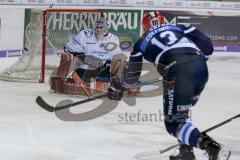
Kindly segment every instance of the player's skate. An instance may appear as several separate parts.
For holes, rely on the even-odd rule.
[[[204,149],[206,151],[209,158],[209,160],[228,160],[230,158],[231,152],[228,150],[227,150],[220,144],[214,140],[206,134],[203,134],[203,138],[201,144],[200,144],[202,149]]]
[[[171,160],[196,160],[193,149],[194,148],[183,144],[181,145],[180,145],[178,153],[175,154],[177,155],[172,155],[168,158]]]

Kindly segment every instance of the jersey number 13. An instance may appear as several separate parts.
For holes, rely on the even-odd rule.
[[[169,44],[170,46],[174,44],[175,44],[175,43],[178,39],[175,34],[171,31],[163,31],[165,32],[161,32],[159,35],[161,39],[166,39],[168,40],[164,43],[166,44],[164,44],[156,38],[154,37],[152,38],[151,42],[154,46],[155,45],[161,49],[164,50],[167,48],[168,48]]]

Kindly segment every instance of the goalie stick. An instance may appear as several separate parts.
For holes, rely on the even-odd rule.
[[[140,159],[144,157],[156,155],[162,154],[166,152],[179,146],[180,146],[179,142],[178,144],[173,145],[165,149],[157,151],[145,152],[139,153],[136,155],[135,156],[136,159]],[[206,133],[209,132],[226,124],[237,118],[240,118],[240,114],[238,114],[228,119],[213,126],[203,131],[202,132],[202,133]]]
[[[92,95],[89,89],[89,92],[87,88],[87,87],[84,82],[83,82],[79,76],[76,72],[77,71],[73,70],[72,75],[72,77],[76,84],[83,89],[84,93],[86,94],[88,98],[92,97]]]
[[[107,97],[107,93],[104,93],[99,95],[91,97],[90,98],[78,101],[77,101],[73,103],[61,106],[55,107],[48,104],[41,96],[37,96],[36,101],[37,104],[42,108],[49,112],[52,112],[68,108],[78,105],[93,101],[93,100],[100,99],[106,97]],[[136,83],[138,84],[130,85],[125,83],[123,84],[127,89],[131,89],[136,88],[147,85],[158,82],[162,81],[164,79],[157,79],[155,80],[147,81]]]

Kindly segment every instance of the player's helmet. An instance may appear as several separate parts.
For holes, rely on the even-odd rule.
[[[96,20],[94,28],[95,32],[98,37],[98,38],[102,37],[108,33],[108,30],[109,26],[107,22],[104,18],[100,18]]]
[[[164,23],[164,18],[161,14],[160,11],[155,11],[151,12],[148,12],[144,14],[142,21],[142,26],[144,31],[146,31],[153,27],[161,25],[165,24]]]

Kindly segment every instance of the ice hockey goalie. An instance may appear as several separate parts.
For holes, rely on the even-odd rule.
[[[50,83],[51,89],[55,92],[65,93],[70,94],[85,95],[89,97],[100,92],[106,92],[108,87],[110,84],[111,69],[115,71],[117,70],[112,68],[117,66],[115,65],[111,65],[112,61],[119,61],[123,62],[126,60],[126,56],[123,55],[119,46],[119,38],[113,34],[108,31],[108,24],[106,20],[100,17],[95,23],[94,29],[85,29],[81,31],[75,36],[66,43],[64,47],[64,52],[61,56],[61,61],[58,69],[54,72],[50,78]],[[128,91],[128,95],[136,95],[137,91]]]

